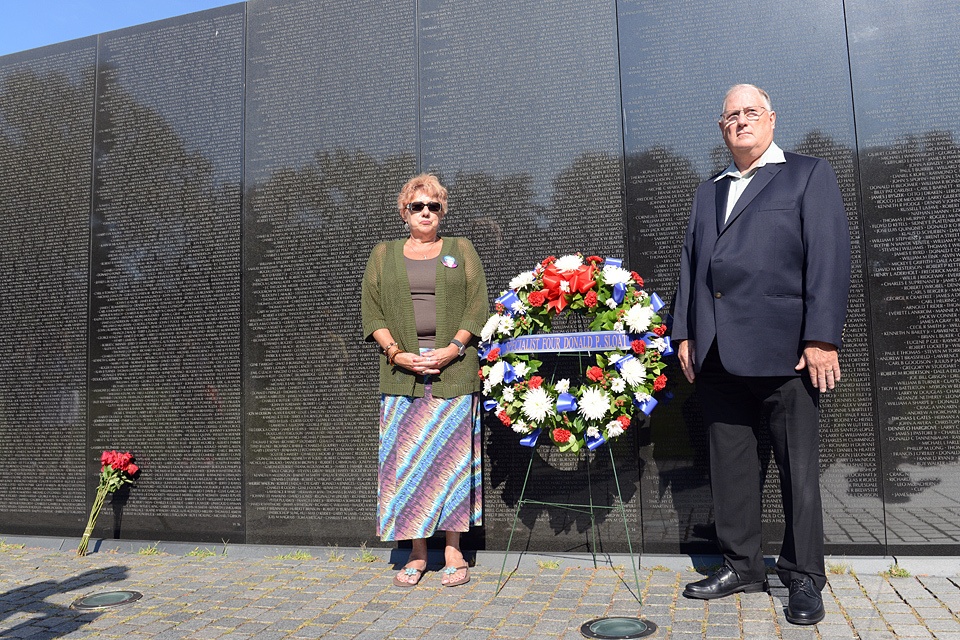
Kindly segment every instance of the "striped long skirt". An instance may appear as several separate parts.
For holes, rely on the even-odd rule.
[[[466,532],[470,526],[482,524],[482,493],[480,447],[480,421],[478,395],[474,394],[447,399],[431,397],[428,385],[424,398],[382,395],[380,421],[378,491],[378,534],[383,541],[401,540],[430,537],[436,530]]]

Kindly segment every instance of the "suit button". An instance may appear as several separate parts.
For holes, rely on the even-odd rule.
[[[722,298],[722,293],[718,291],[714,295],[715,298],[718,299]]]

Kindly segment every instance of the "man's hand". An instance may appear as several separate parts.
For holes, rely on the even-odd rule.
[[[695,354],[695,344],[693,339],[688,339],[679,343],[677,351],[682,371],[689,383],[693,383],[695,378],[694,368]]]
[[[800,371],[806,368],[813,386],[818,388],[820,392],[834,389],[836,382],[840,380],[841,376],[838,358],[838,350],[836,346],[826,342],[808,341],[795,369]]]

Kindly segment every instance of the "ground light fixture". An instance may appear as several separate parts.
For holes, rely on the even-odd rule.
[[[70,605],[72,609],[84,611],[98,610],[127,604],[139,600],[142,596],[141,592],[122,590],[97,593],[79,598]]]
[[[657,628],[655,624],[649,621],[631,617],[616,617],[612,616],[593,619],[583,624],[580,629],[581,633],[584,637],[602,640],[628,640],[648,637],[656,633]]]

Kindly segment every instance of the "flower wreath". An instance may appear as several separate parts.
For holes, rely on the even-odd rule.
[[[549,256],[530,271],[521,273],[509,282],[510,289],[496,298],[496,312],[482,327],[480,351],[482,365],[479,374],[483,381],[484,409],[493,412],[502,424],[525,436],[520,443],[532,447],[543,430],[547,430],[552,442],[562,451],[578,451],[585,446],[591,450],[627,431],[637,408],[648,416],[658,401],[652,396],[666,386],[662,357],[673,353],[664,320],[658,313],[665,306],[659,296],[644,292],[642,278],[635,272],[624,270],[621,260],[576,254],[559,257]],[[595,355],[595,363],[585,369],[583,383],[577,386],[568,379],[549,381],[536,374],[542,364],[530,352],[552,350],[514,348],[534,334],[551,332],[552,318],[571,312],[583,313],[589,320],[590,334],[567,334],[568,338],[587,337],[604,339],[605,345]]]

